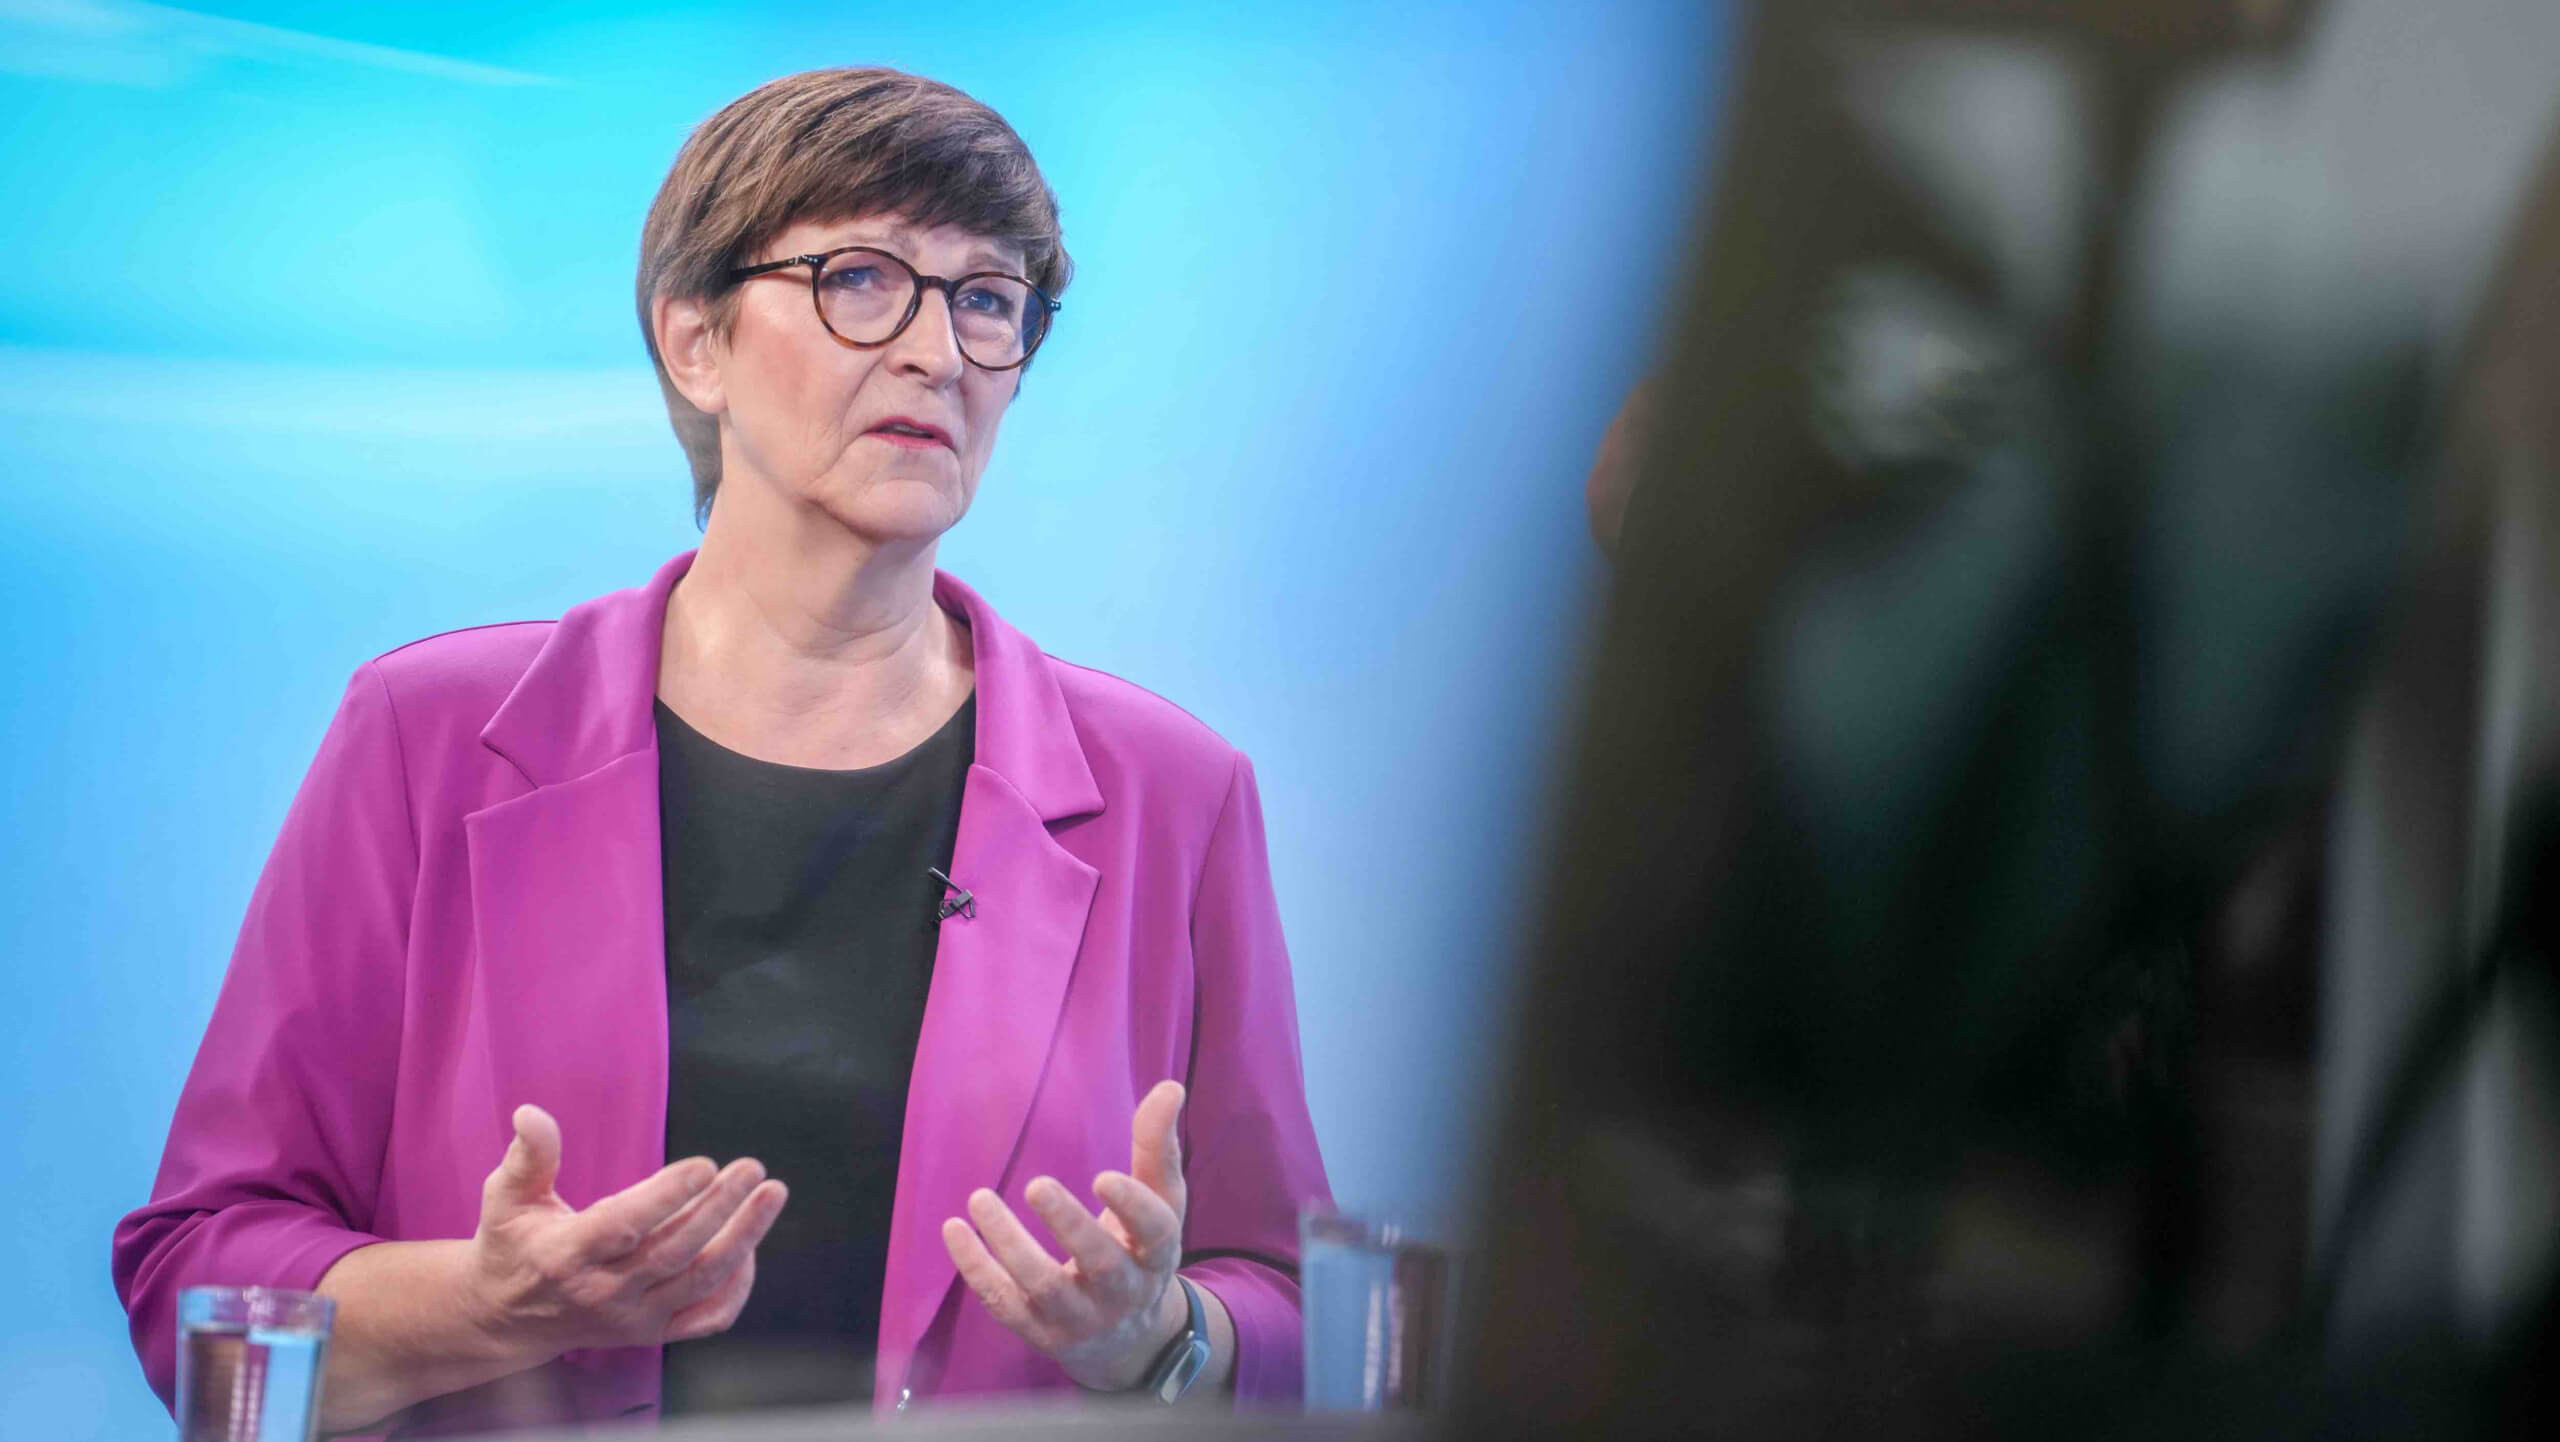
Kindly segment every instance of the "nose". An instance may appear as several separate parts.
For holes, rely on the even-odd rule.
[[[949,295],[938,288],[927,288],[913,321],[891,342],[887,358],[892,367],[934,387],[950,385],[967,365],[959,350],[951,316]]]

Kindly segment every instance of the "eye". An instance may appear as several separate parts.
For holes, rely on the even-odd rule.
[[[866,291],[882,289],[886,285],[885,268],[874,262],[854,262],[827,271],[822,282],[830,288],[853,291]]]
[[[958,300],[958,308],[975,314],[998,319],[1012,320],[1019,310],[1017,298],[1001,285],[974,283],[962,290]]]

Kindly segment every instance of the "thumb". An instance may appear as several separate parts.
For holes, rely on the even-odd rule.
[[[483,1195],[488,1202],[527,1205],[539,1203],[550,1196],[559,1171],[561,1152],[560,1130],[555,1119],[542,1108],[529,1104],[518,1107],[511,1117],[515,1136],[496,1169],[489,1176]]]

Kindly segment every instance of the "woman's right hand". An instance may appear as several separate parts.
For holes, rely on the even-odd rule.
[[[578,1212],[554,1190],[562,1152],[559,1124],[541,1108],[525,1104],[513,1113],[514,1141],[484,1185],[482,1213],[468,1252],[468,1290],[478,1324],[504,1349],[550,1356],[576,1348],[653,1345],[718,1333],[733,1323],[754,1285],[754,1252],[783,1208],[788,1191],[753,1159],[738,1159],[722,1170],[700,1157],[674,1162],[650,1177]]]

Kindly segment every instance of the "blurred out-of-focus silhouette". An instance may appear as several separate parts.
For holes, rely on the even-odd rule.
[[[1553,850],[1506,1130],[1489,1172],[1485,1259],[1455,1436],[2556,1436],[2554,1240],[2560,1224],[2560,229],[2560,11],[2530,1],[1784,0],[1748,17],[1686,323],[1586,481],[1614,586]]]

